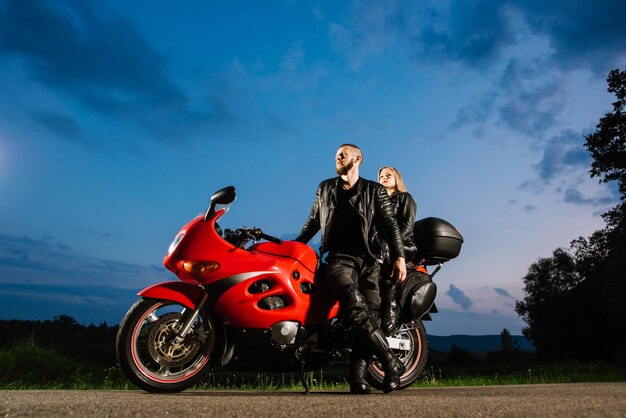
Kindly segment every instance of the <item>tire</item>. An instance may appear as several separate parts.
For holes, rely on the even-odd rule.
[[[184,341],[176,347],[170,343],[183,322],[185,308],[176,302],[143,298],[137,301],[129,310],[120,325],[116,340],[116,355],[122,370],[134,385],[149,392],[180,392],[194,385],[203,379],[210,370],[216,343],[216,328],[213,319],[205,312],[201,312]]]
[[[405,373],[401,376],[399,389],[404,389],[412,385],[424,368],[427,360],[429,348],[426,330],[421,320],[417,320],[412,323],[407,324],[403,324],[400,328],[392,337],[407,340],[409,348],[407,351],[402,350],[393,350],[406,367]],[[380,363],[375,358],[368,364],[368,380],[374,388],[381,390],[383,386],[384,372]]]

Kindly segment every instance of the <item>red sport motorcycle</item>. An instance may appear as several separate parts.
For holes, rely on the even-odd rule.
[[[164,256],[164,265],[181,280],[156,284],[139,292],[140,299],[131,307],[121,322],[116,341],[116,354],[122,370],[136,386],[150,392],[176,392],[184,390],[201,381],[214,366],[234,371],[275,372],[298,372],[307,391],[305,372],[348,361],[351,344],[349,329],[340,318],[339,303],[332,295],[325,279],[324,266],[313,249],[303,243],[279,240],[256,229],[242,228],[222,231],[217,222],[235,199],[235,189],[231,185],[214,193],[208,210],[185,225],[175,237]],[[397,293],[401,324],[395,333],[387,338],[389,344],[406,366],[406,371],[401,377],[400,389],[411,385],[423,369],[428,355],[427,335],[423,324],[436,310],[434,303],[437,288],[431,279],[444,262],[459,255],[462,238],[453,226],[437,217],[416,222],[414,232],[420,249],[418,267],[410,272]],[[373,387],[381,389],[385,372],[374,356],[368,367],[368,377]],[[429,276],[423,266],[438,264],[437,269]]]

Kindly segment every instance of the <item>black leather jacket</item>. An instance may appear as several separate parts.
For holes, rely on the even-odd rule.
[[[411,195],[407,192],[397,192],[390,196],[390,201],[392,206],[392,210],[394,214],[399,227],[407,263],[412,261],[417,253],[417,248],[414,242],[413,233],[413,228],[417,206]],[[383,248],[383,252],[388,252],[387,243],[381,238],[380,246]]]
[[[361,228],[368,253],[374,259],[380,259],[380,249],[376,233],[377,229],[389,245],[389,249],[392,260],[404,256],[403,242],[389,197],[384,186],[375,182],[360,178],[355,185],[357,192],[350,202],[361,216]],[[328,250],[327,238],[329,234],[333,217],[333,212],[337,202],[337,188],[341,177],[336,177],[324,181],[318,186],[314,202],[310,213],[296,241],[307,243],[321,228],[322,234],[320,251],[322,255]]]

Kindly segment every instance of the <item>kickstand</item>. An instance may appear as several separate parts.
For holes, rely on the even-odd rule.
[[[301,358],[300,361],[300,373],[299,373],[301,381],[304,387],[305,391],[303,394],[307,395],[310,393],[309,390],[305,375],[305,362],[303,358]]]

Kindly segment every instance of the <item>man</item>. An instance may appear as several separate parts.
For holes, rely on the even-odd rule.
[[[361,151],[355,144],[344,144],[339,147],[336,156],[336,171],[339,176],[324,181],[318,186],[314,202],[309,216],[296,240],[307,243],[321,228],[321,256],[328,252],[327,260],[330,284],[337,293],[344,314],[353,331],[355,343],[352,355],[350,379],[351,393],[370,393],[371,389],[366,379],[367,359],[374,353],[383,366],[385,373],[383,387],[385,394],[395,390],[400,384],[400,376],[404,371],[404,365],[395,357],[379,327],[378,314],[380,303],[379,282],[379,265],[375,256],[376,249],[374,245],[375,226],[389,244],[391,257],[394,262],[392,272],[397,281],[402,281],[407,277],[402,240],[385,186],[359,177],[359,169],[363,159]]]

